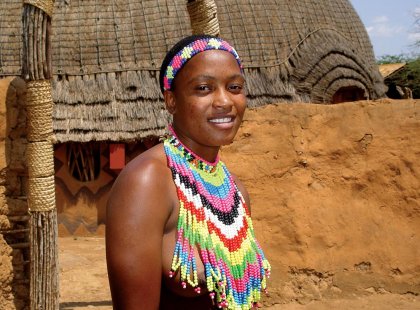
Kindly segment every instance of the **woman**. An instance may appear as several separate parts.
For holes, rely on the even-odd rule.
[[[266,282],[270,267],[255,239],[249,212],[249,199],[247,191],[239,180],[229,172],[219,158],[220,147],[231,143],[240,125],[246,107],[245,82],[240,61],[236,51],[223,39],[207,36],[190,36],[178,42],[167,55],[161,67],[160,82],[167,110],[173,115],[173,122],[169,129],[170,135],[164,142],[148,150],[131,161],[121,173],[114,184],[108,204],[106,234],[108,270],[114,309],[250,309],[256,306]]]

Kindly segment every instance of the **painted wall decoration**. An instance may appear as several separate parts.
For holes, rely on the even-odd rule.
[[[69,235],[82,236],[95,234],[98,235],[103,235],[105,231],[104,225],[106,221],[106,205],[112,185],[121,170],[118,166],[113,168],[110,164],[110,149],[113,143],[99,142],[75,143],[66,143],[55,145],[55,168],[56,202],[58,213],[59,236],[65,236]],[[158,139],[148,139],[142,142],[120,144],[120,150],[124,145],[125,162],[127,163],[139,154],[158,143]]]

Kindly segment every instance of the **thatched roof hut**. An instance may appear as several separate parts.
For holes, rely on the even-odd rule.
[[[158,70],[166,51],[180,38],[191,33],[189,18],[185,0],[130,0],[126,1],[108,0],[100,1],[86,0],[82,1],[56,0],[53,22],[52,55],[54,75],[53,87],[55,136],[58,142],[101,140],[129,140],[162,134],[169,118],[164,108],[158,85]],[[349,0],[302,0],[298,1],[270,0],[259,1],[251,0],[217,0],[220,33],[236,47],[243,60],[247,75],[250,106],[257,106],[273,102],[303,100],[328,104],[340,89],[357,88],[368,98],[383,97],[385,89],[382,78],[375,63],[372,47],[364,27]],[[3,0],[0,6],[0,76],[21,75],[21,14],[22,0]]]
[[[406,63],[393,63],[391,64],[382,64],[379,66],[379,70],[384,79],[385,79],[394,74],[397,73],[403,69],[406,65]]]
[[[379,65],[379,70],[384,79],[384,83],[388,88],[387,94],[386,92],[387,97],[394,99],[416,99],[420,98],[420,88],[419,84],[420,76],[420,59],[406,63],[384,64]]]

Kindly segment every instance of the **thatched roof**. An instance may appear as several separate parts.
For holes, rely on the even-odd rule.
[[[394,64],[382,64],[379,66],[379,70],[383,78],[385,79],[391,75],[399,71],[405,67],[406,65],[406,63],[396,63]]]
[[[185,0],[130,0],[126,1],[108,0],[99,1],[88,0],[80,1],[56,0],[53,22],[53,98],[55,103],[54,122],[55,133],[58,141],[119,140],[137,139],[162,133],[169,118],[163,107],[162,97],[158,85],[158,70],[166,51],[180,38],[191,33],[189,18]],[[233,43],[241,56],[246,70],[250,106],[257,106],[273,102],[303,100],[328,103],[336,91],[343,87],[356,86],[364,90],[367,96],[372,99],[383,96],[385,90],[382,78],[375,63],[372,47],[364,27],[348,0],[303,0],[290,2],[285,0],[225,0],[216,0],[221,35]],[[0,5],[0,75],[20,75],[20,16],[21,0],[4,0]]]

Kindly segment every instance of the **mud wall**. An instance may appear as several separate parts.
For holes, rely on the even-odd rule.
[[[26,117],[24,109],[25,93],[25,83],[20,78],[0,79],[0,309],[28,309],[29,267],[29,249],[28,236],[29,232],[27,223],[28,219],[26,197],[26,186],[27,176],[25,163],[26,137]]]
[[[348,103],[328,106],[301,104],[270,106],[247,112],[236,142],[222,151],[222,158],[247,186],[251,197],[252,213],[257,234],[273,267],[269,303],[282,303],[297,300],[303,304],[318,299],[390,292],[402,294],[420,294],[420,101],[402,101],[382,100],[375,102]]]

